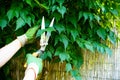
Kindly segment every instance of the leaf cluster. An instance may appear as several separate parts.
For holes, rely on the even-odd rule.
[[[113,20],[119,16],[119,11],[118,11],[120,6],[118,0],[111,0],[113,1],[105,0],[104,1],[98,0],[14,0],[8,1],[10,0],[2,1],[4,0],[0,1],[0,5],[2,6],[0,9],[0,32],[1,30],[0,39],[0,43],[1,45],[5,45],[8,40],[8,43],[13,40],[17,36],[22,34],[25,33],[28,28],[33,26],[37,24],[38,25],[40,25],[42,16],[45,16],[46,20],[46,26],[49,26],[49,24],[52,18],[55,17],[55,22],[54,26],[55,32],[52,32],[52,34],[49,43],[45,52],[42,56],[43,59],[47,59],[50,60],[54,58],[56,62],[66,62],[66,71],[71,73],[71,74],[76,80],[80,80],[79,72],[78,71],[80,66],[82,65],[83,61],[81,50],[82,49],[88,50],[92,52],[93,53],[98,52],[104,54],[106,53],[110,55],[112,54],[112,51],[107,43],[108,42],[115,45],[116,43],[116,37],[117,37],[113,31],[112,32],[113,26],[112,20]],[[37,37],[42,34],[43,31],[39,30],[37,33]],[[46,31],[53,31],[53,29],[49,29]],[[5,39],[6,43],[4,41]]]

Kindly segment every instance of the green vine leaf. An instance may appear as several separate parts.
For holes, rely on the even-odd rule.
[[[110,9],[111,13],[117,16],[118,15],[118,11],[115,9],[111,9],[111,11]]]
[[[105,40],[107,36],[106,33],[105,29],[103,28],[99,28],[97,31],[98,36],[102,38],[104,40]]]
[[[62,62],[66,60],[69,60],[70,57],[69,54],[65,53],[61,53],[60,52],[59,57],[61,61]]]
[[[77,38],[76,41],[79,47],[81,48],[85,48],[84,41],[83,39]]]
[[[56,30],[59,32],[60,35],[62,31],[63,33],[65,31],[65,27],[63,25],[59,24],[55,25]]]
[[[64,0],[56,0],[56,2],[58,2],[61,6],[64,2]]]
[[[82,80],[80,76],[79,75],[79,70],[73,70],[69,72],[71,73],[71,74],[75,79],[76,80]]]
[[[64,45],[65,50],[66,49],[68,45],[69,42],[67,36],[63,34],[61,34],[60,36],[60,40]]]
[[[94,49],[92,44],[90,42],[86,42],[84,43],[86,48],[92,52],[94,53]]]
[[[7,26],[7,20],[3,19],[0,19],[0,26],[2,30]]]
[[[112,55],[112,51],[109,47],[105,47],[105,50],[107,54],[111,56]]]
[[[109,41],[113,44],[115,45],[116,43],[116,38],[114,32],[110,31],[108,37]]]
[[[78,21],[83,17],[83,12],[81,11],[79,12]]]
[[[32,0],[25,0],[27,4],[29,4],[32,8]]]
[[[66,71],[68,72],[72,70],[72,65],[69,63],[67,63],[66,66]]]
[[[44,31],[45,33],[45,30],[43,30],[39,29],[36,34],[36,37],[40,37],[41,36]]]
[[[48,51],[47,54],[50,59],[52,59],[52,55],[50,51]]]
[[[8,16],[9,21],[15,17],[18,18],[19,16],[19,11],[14,9],[10,9],[7,13],[7,18]]]
[[[58,7],[57,8],[58,12],[62,15],[62,18],[64,18],[64,14],[66,13],[66,7],[62,6]]]
[[[25,22],[21,17],[17,19],[19,20],[16,21],[16,30],[20,29],[21,28],[25,25]]]
[[[77,27],[77,20],[76,16],[72,16],[74,17],[69,17],[68,20],[75,26],[73,27]]]
[[[79,34],[77,30],[76,29],[72,29],[74,30],[71,30],[71,34],[73,38],[74,42]]]
[[[61,17],[62,17],[61,14],[57,13],[59,12],[56,13],[57,12],[53,13],[53,15],[56,19],[57,22],[60,21]]]
[[[89,16],[88,12],[84,12],[83,14],[84,18],[84,22],[83,23],[87,22],[86,21],[89,17]]]
[[[94,15],[91,13],[89,13],[89,15],[90,21],[94,20]]]
[[[64,55],[64,49],[62,47],[58,47],[55,52],[54,56],[58,56],[58,55],[63,53]]]
[[[26,23],[31,27],[31,19],[32,21],[31,17],[27,17],[26,19]]]
[[[96,22],[100,22],[101,19],[100,16],[96,15],[94,15],[94,18],[98,21]]]

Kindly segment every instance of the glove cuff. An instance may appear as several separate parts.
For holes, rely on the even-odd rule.
[[[26,74],[27,72],[27,70],[32,69],[33,69],[35,73],[35,77],[36,79],[39,71],[39,69],[37,65],[38,64],[32,63],[30,63],[27,68],[25,72]]]
[[[27,42],[27,37],[24,33],[24,35],[19,36],[16,38],[20,41],[22,48]]]

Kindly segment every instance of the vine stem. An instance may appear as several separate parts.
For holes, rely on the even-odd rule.
[[[46,6],[42,4],[37,0],[34,0],[40,7],[45,9],[46,10],[50,9]]]

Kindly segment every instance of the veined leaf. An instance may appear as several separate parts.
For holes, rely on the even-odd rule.
[[[57,8],[58,11],[62,16],[63,19],[65,12],[66,14],[66,7],[62,6],[58,7]]]
[[[69,63],[67,63],[66,66],[66,71],[68,72],[72,70],[72,65]]]
[[[118,11],[116,9],[112,9],[110,10],[112,14],[117,16],[118,15]]]
[[[96,45],[97,51],[103,54],[105,53],[105,49],[103,45],[98,43],[96,43]]]
[[[93,45],[96,50],[101,53],[100,49],[101,47],[99,43],[98,42],[94,42]]]
[[[77,72],[79,71],[74,70],[70,71],[72,75],[72,76],[76,76],[80,73]]]
[[[84,24],[89,17],[89,14],[86,12],[83,13],[84,19]]]
[[[10,9],[7,13],[7,16],[9,20],[9,21],[15,17],[17,17],[18,19],[19,15],[19,10],[12,8],[14,9]]]
[[[50,33],[53,31],[55,31],[54,27],[49,27],[44,30]]]
[[[73,38],[74,42],[75,41],[77,36],[79,35],[78,31],[74,29],[75,30],[71,30],[71,34]]]
[[[106,11],[106,10],[104,6],[101,6],[101,9],[104,14]]]
[[[73,55],[72,58],[72,63],[74,64],[75,68],[79,69],[82,64],[83,64],[83,60],[82,56],[78,54],[79,55]]]
[[[108,37],[109,41],[113,44],[115,45],[116,43],[116,38],[114,32],[110,31]]]
[[[79,12],[78,21],[83,17],[83,12],[81,11]]]
[[[25,0],[27,4],[31,6],[32,8],[32,0]]]
[[[36,37],[40,37],[43,32],[45,32],[45,30],[43,30],[39,29],[36,34]]]
[[[27,17],[26,19],[26,23],[31,27],[31,17]]]
[[[60,52],[59,57],[61,61],[61,62],[65,60],[69,60],[70,57],[69,54],[68,54],[64,52],[65,53],[61,53]]]
[[[105,51],[104,47],[101,46],[100,49],[100,51],[103,55],[105,52]]]
[[[17,30],[24,26],[25,24],[24,20],[20,17],[20,19],[19,17],[17,21],[16,22],[16,30]]]
[[[32,14],[30,14],[32,24],[33,23],[35,22],[35,16]]]
[[[60,36],[60,40],[64,45],[65,50],[66,49],[68,45],[68,41],[69,43],[67,36],[62,34]]]
[[[90,22],[91,21],[95,18],[94,17],[92,13],[91,13],[89,13]]]
[[[56,2],[58,2],[61,6],[64,2],[64,0],[56,0]]]
[[[75,79],[77,80],[81,80],[83,79],[79,76],[75,76]]]
[[[54,12],[57,8],[56,4],[55,6],[52,7],[52,12]]]
[[[7,18],[8,16],[9,22],[15,15],[14,10],[10,9],[7,13]]]
[[[94,24],[93,23],[92,21],[89,21],[89,24],[92,30]]]
[[[77,27],[77,20],[76,16],[71,16],[73,17],[69,17],[69,21],[75,26],[73,27]]]
[[[99,22],[101,20],[100,16],[96,15],[93,17]]]
[[[56,29],[59,33],[60,35],[60,33],[65,31],[65,27],[64,26],[60,24],[56,24],[55,27]]]
[[[48,57],[47,52],[43,52],[45,53],[41,55],[40,58],[42,58],[44,60]]]
[[[59,40],[59,36],[55,36],[55,38],[54,47],[57,43],[58,45]]]
[[[52,14],[54,15],[52,16],[55,16],[57,23],[61,18],[62,17],[60,13],[56,12]]]
[[[110,55],[111,56],[112,55],[112,51],[109,47],[105,47],[105,49],[106,53]]]
[[[86,42],[84,43],[86,48],[92,52],[94,52],[94,50],[93,46],[90,42]]]
[[[4,29],[7,25],[7,20],[3,19],[0,19],[0,23],[1,29]]]
[[[29,16],[28,17],[29,12],[28,14],[27,10],[22,10],[20,13],[21,18],[23,19],[25,23],[27,23],[31,28],[31,23],[32,21],[35,22],[33,21],[34,17],[33,15]],[[32,20],[32,18],[33,18],[33,19]]]
[[[52,3],[52,5],[57,1],[55,0],[47,0],[49,1],[49,5],[51,5]]]
[[[76,42],[80,48],[85,48],[84,42],[85,41],[79,38],[78,39],[77,37]]]
[[[20,13],[20,17],[25,20],[26,20],[28,13],[28,11],[24,9],[24,11],[23,9]]]
[[[58,56],[58,55],[63,53],[64,55],[64,49],[62,47],[58,47],[55,52],[54,56]]]
[[[105,29],[103,28],[99,28],[97,31],[97,35],[103,39],[104,40],[105,40],[107,36],[106,33]]]
[[[48,51],[46,52],[48,57],[51,59],[52,59],[52,55],[50,51]]]

